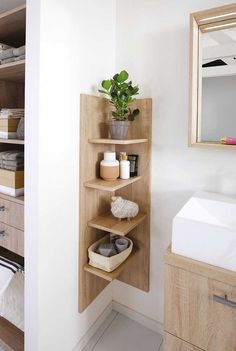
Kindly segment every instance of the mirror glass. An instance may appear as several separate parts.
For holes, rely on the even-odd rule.
[[[200,30],[199,43],[199,90],[197,138],[199,142],[220,142],[222,138],[229,137],[236,138],[236,26],[229,28],[222,26],[220,30],[216,30],[212,31],[211,29],[201,32]]]

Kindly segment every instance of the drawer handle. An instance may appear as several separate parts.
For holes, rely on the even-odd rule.
[[[7,236],[7,232],[6,234],[5,230],[1,230],[3,231],[0,231],[0,237],[4,237]]]
[[[5,210],[5,206],[0,206],[0,211],[4,212]]]
[[[213,300],[218,303],[225,305],[232,308],[236,309],[236,303],[232,301],[228,300],[228,296],[226,294],[224,298],[216,295],[213,295]]]

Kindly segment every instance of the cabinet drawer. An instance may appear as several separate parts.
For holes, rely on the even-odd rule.
[[[236,335],[235,331],[236,321],[236,288],[209,278],[174,267],[166,264],[165,295],[165,331],[170,333],[203,350],[210,351],[230,351],[236,350]]]
[[[202,350],[188,343],[187,343],[180,339],[168,333],[165,333],[164,336],[164,351],[202,351]]]
[[[1,246],[10,250],[18,254],[19,255],[24,256],[24,232],[15,228],[2,223],[0,223],[0,246]]]
[[[6,224],[14,227],[21,230],[24,230],[24,206],[20,204],[10,201],[0,198],[0,222],[2,222]]]

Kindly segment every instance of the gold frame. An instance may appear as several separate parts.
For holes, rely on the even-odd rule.
[[[202,32],[214,30],[215,25],[219,29],[227,23],[228,27],[236,25],[236,3],[229,5],[215,8],[199,12],[194,13],[190,15],[190,71],[189,94],[189,139],[188,143],[190,147],[194,146],[205,147],[203,146],[218,147],[228,147],[235,148],[236,145],[225,145],[215,142],[204,142],[198,141],[199,121],[199,110],[200,100],[199,98],[201,89],[200,78],[199,62],[201,53],[199,47],[200,36]]]

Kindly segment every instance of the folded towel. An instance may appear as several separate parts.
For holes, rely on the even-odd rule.
[[[16,118],[20,118],[24,117],[24,109],[18,108],[19,109],[14,109],[2,108],[0,111],[0,118],[3,119]]]
[[[11,48],[12,47],[3,43],[0,43],[0,52],[1,52],[7,49]]]
[[[11,161],[1,160],[0,161],[0,168],[9,170],[13,171],[17,171],[24,170],[24,160]]]
[[[0,131],[0,138],[5,139],[16,139],[17,137],[17,133],[15,132],[4,132]]]
[[[0,296],[1,296],[9,284],[14,274],[18,271],[23,271],[23,267],[20,264],[13,261],[8,258],[4,257],[5,256],[0,256]]]
[[[10,161],[23,160],[24,158],[24,152],[22,151],[16,150],[12,150],[14,151],[6,151],[0,152],[0,159],[4,161]]]
[[[15,57],[10,57],[12,58],[2,59],[1,61],[1,65],[13,62],[15,62]]]
[[[3,166],[10,166],[14,167],[15,165],[15,167],[24,165],[24,159],[20,159],[16,160],[13,160],[15,161],[9,160],[0,160],[1,163],[2,161]]]
[[[13,52],[14,48],[10,48],[5,50],[4,50],[0,52],[0,60],[2,60],[10,58],[15,56]]]
[[[18,48],[14,49],[13,50],[13,55],[16,56],[20,56],[25,55],[25,45]]]
[[[11,171],[23,171],[24,169],[24,165],[20,166],[15,166],[17,167],[11,166],[4,166],[1,168]]]
[[[14,59],[15,63],[16,61],[25,60],[25,55],[20,55],[22,56],[15,57]]]
[[[23,275],[24,267],[24,260],[20,256],[10,252],[10,251],[1,247],[0,250],[0,315],[15,325],[19,328],[23,330],[24,326],[23,324],[24,316],[24,273]]]
[[[17,128],[17,138],[21,140],[24,140],[24,118],[21,118]]]

